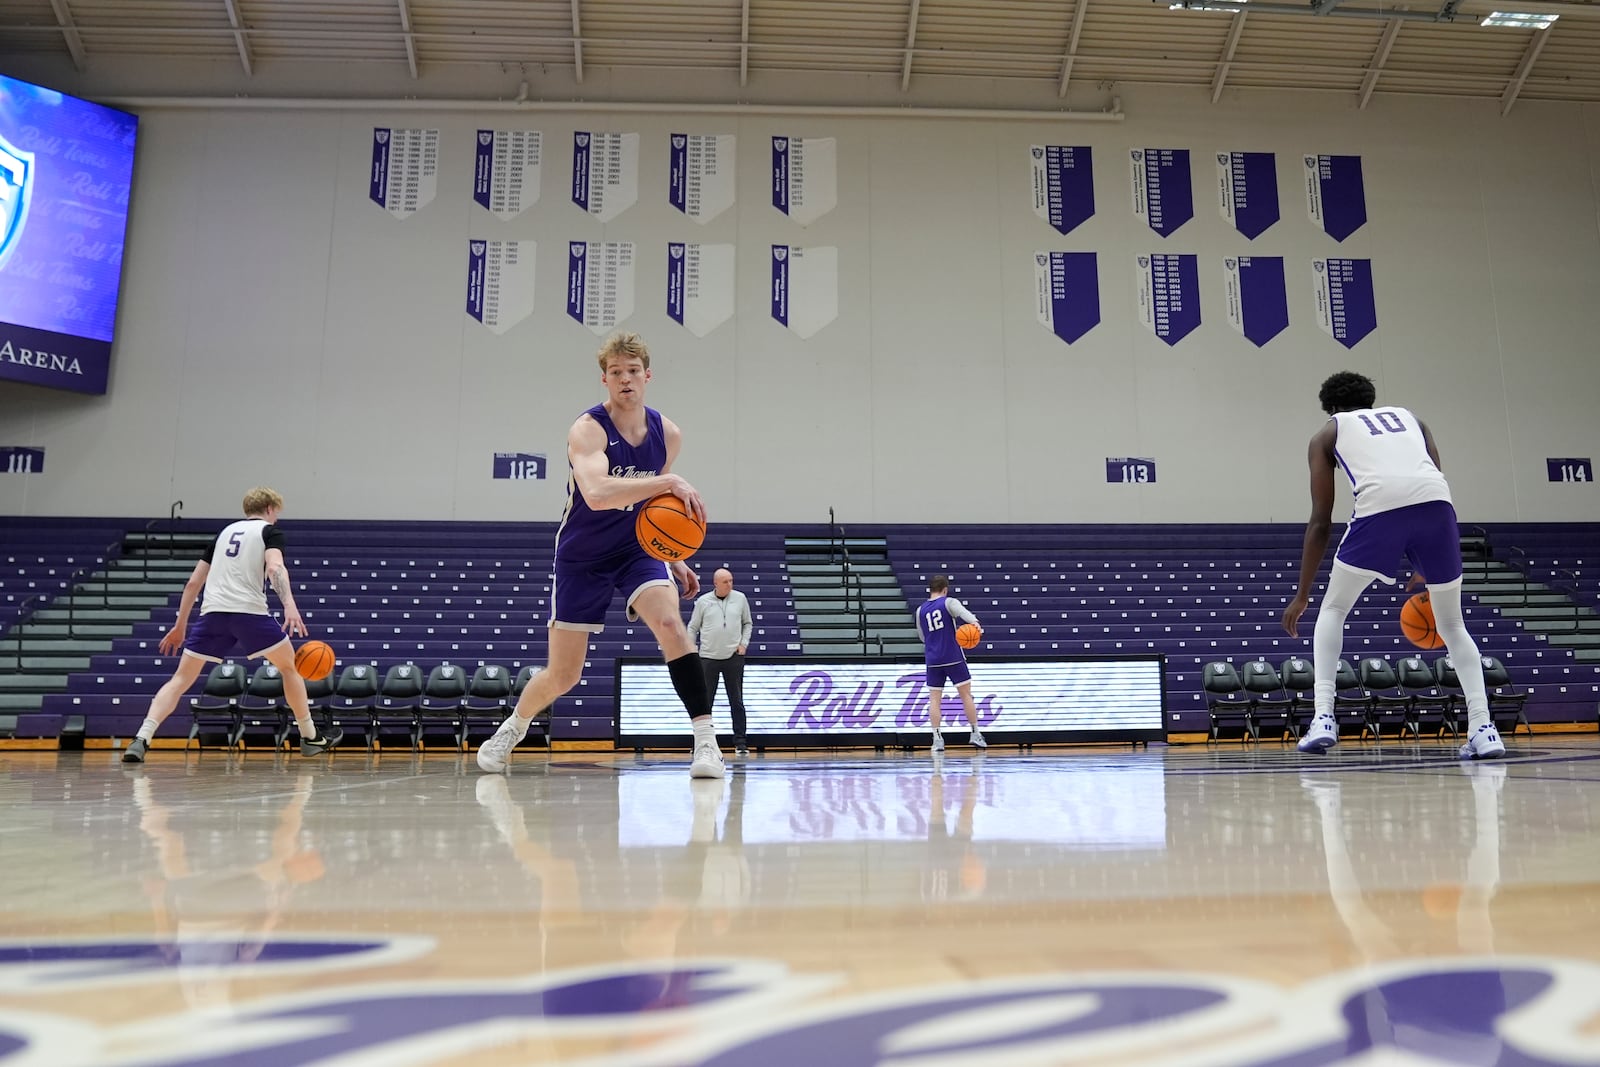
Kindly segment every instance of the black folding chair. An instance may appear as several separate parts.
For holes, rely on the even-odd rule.
[[[282,748],[288,733],[291,714],[285,701],[282,675],[272,663],[262,663],[251,675],[246,692],[239,701],[241,743],[246,745],[251,735],[270,734],[273,749]]]
[[[462,667],[446,663],[435,667],[429,672],[419,701],[414,740],[414,747],[422,748],[428,730],[450,729],[457,748],[465,749],[465,717],[463,703],[467,695],[467,675]]]
[[[223,733],[225,747],[231,748],[238,744],[240,729],[239,701],[246,689],[246,675],[243,665],[235,662],[222,662],[213,667],[208,675],[201,694],[191,700],[192,723],[185,747],[193,740],[203,749],[202,730],[220,727]]]
[[[1203,686],[1209,718],[1208,742],[1220,739],[1223,727],[1236,726],[1241,729],[1241,740],[1253,736],[1249,720],[1249,715],[1252,704],[1233,665],[1226,661],[1213,661],[1205,664],[1203,670]]]
[[[385,734],[403,730],[414,749],[419,745],[418,713],[422,694],[423,672],[415,663],[392,665],[385,674],[379,691],[373,700],[370,722],[370,740],[381,742]]]
[[[1264,731],[1281,741],[1286,735],[1297,739],[1299,735],[1291,713],[1294,703],[1293,698],[1286,690],[1277,670],[1264,659],[1254,659],[1243,663],[1243,688],[1250,698],[1247,720],[1252,736],[1259,741]]]
[[[1315,716],[1315,678],[1313,661],[1299,657],[1292,657],[1280,663],[1279,672],[1283,687],[1290,699],[1289,713],[1294,736],[1298,737]]]
[[[352,664],[345,667],[339,675],[327,704],[328,720],[348,735],[352,728],[361,730],[369,749],[373,746],[375,739],[372,727],[372,711],[378,695],[378,672],[373,664]]]

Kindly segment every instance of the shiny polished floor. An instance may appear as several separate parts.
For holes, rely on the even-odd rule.
[[[1033,1064],[1247,1065],[1600,1064],[1600,740],[1557,736],[1518,740],[1506,761],[1460,765],[1446,745],[1344,745],[1321,759],[1276,746],[973,753],[774,756],[733,763],[726,782],[691,782],[680,759],[518,754],[509,777],[480,776],[469,757],[154,753],[145,766],[123,766],[114,752],[0,754],[0,1066],[583,1065],[902,1067]]]

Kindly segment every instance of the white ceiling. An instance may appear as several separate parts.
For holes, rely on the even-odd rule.
[[[1561,14],[1548,31],[1479,27],[1494,0],[1406,0],[1412,7],[1368,0],[1320,0],[1332,10],[1318,16],[1305,0],[1235,3],[1245,11],[1170,10],[1167,0],[77,0],[0,0],[0,69],[59,70],[67,81],[115,67],[115,80],[96,84],[127,94],[173,90],[172,71],[200,66],[213,72],[205,92],[324,95],[332,71],[350,88],[360,71],[388,90],[398,83],[423,98],[439,86],[465,84],[474,72],[520,75],[540,87],[556,71],[569,99],[584,99],[602,71],[639,76],[712,78],[725,104],[755,99],[765,76],[784,79],[787,103],[838,102],[839,84],[888,85],[914,103],[917,93],[945,85],[1001,84],[1009,101],[1059,107],[1067,93],[1134,83],[1204,87],[1216,98],[1228,90],[1310,90],[1344,94],[1365,107],[1374,94],[1399,93],[1494,99],[1507,111],[1516,100],[1600,101],[1600,0],[1498,4]]]

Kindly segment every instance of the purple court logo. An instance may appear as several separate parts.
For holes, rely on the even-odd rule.
[[[334,984],[232,1004],[224,1027],[210,1007],[145,1015],[134,1028],[103,1026],[92,1019],[9,1009],[0,1015],[0,1063],[138,1063],[144,1067],[354,1067],[358,1064],[454,1062],[508,1042],[576,1039],[595,1048],[626,1034],[622,1049],[580,1055],[563,1063],[649,1067],[812,1067],[890,1067],[966,1063],[996,1067],[1093,1062],[1172,1067],[1327,1067],[1373,1063],[1495,1064],[1553,1067],[1595,1062],[1600,1043],[1589,1024],[1600,1005],[1600,968],[1589,962],[1531,957],[1462,958],[1398,962],[1336,974],[1294,987],[1214,975],[1148,972],[1054,973],[923,986],[883,993],[834,994],[843,975],[796,975],[780,964],[758,960],[702,959],[616,964],[495,977]],[[6,942],[0,961],[0,989],[12,993],[90,990],[128,958],[161,959],[162,948],[182,956],[185,942]],[[358,950],[399,950],[406,939],[354,939],[336,946],[265,935],[262,951],[291,957],[301,947],[350,967],[388,963]],[[134,980],[169,980],[169,964],[123,969]],[[261,964],[218,965],[218,977],[257,975]],[[18,985],[18,974],[51,975],[52,981]]]

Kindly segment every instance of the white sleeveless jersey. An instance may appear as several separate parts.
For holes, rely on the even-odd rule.
[[[1451,502],[1449,487],[1442,473],[1430,458],[1419,420],[1406,408],[1389,406],[1333,414],[1336,425],[1335,457],[1352,482],[1355,503],[1353,517],[1357,518],[1431,501]]]
[[[282,549],[282,534],[265,520],[247,518],[234,522],[222,530],[212,548],[201,613],[224,612],[265,615],[269,613],[264,589],[265,577],[264,555],[269,543]]]

